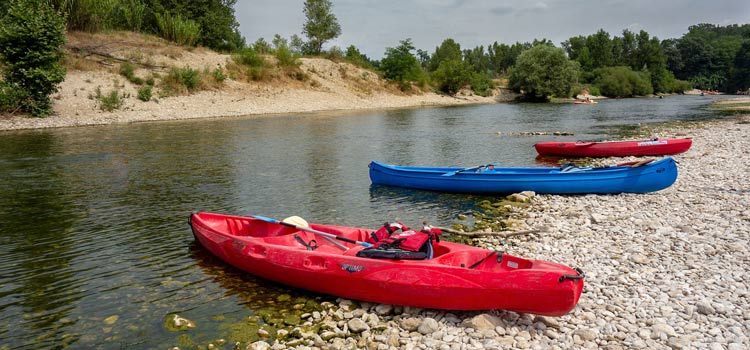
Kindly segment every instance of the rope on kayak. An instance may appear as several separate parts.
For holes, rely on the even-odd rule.
[[[566,274],[561,276],[557,281],[562,282],[566,280],[581,280],[585,278],[585,275],[582,269],[576,267],[576,268],[573,269],[579,274],[577,275],[570,275]]]

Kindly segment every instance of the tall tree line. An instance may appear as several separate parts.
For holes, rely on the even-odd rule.
[[[694,86],[704,89],[711,89],[732,92],[739,90],[747,91],[750,86],[750,24],[719,26],[704,23],[688,27],[687,33],[678,39],[671,39],[661,42],[666,55],[667,66],[678,78],[690,81]]]

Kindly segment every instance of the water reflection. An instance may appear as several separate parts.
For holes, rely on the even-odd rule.
[[[0,181],[0,230],[2,234],[0,244],[0,322],[9,325],[0,331],[0,339],[16,339],[20,348],[47,348],[76,341],[79,335],[66,335],[64,329],[77,321],[70,317],[70,312],[82,295],[82,281],[76,279],[73,260],[81,254],[76,248],[76,242],[70,236],[78,214],[69,210],[74,206],[65,173],[55,162],[43,160],[43,155],[55,147],[58,140],[54,135],[43,134],[33,139],[23,138],[10,138],[7,150],[18,156],[4,167],[4,181]]]
[[[389,186],[378,185],[372,184],[370,188],[370,202],[375,206],[388,208],[385,213],[385,217],[380,223],[395,219],[404,221],[407,226],[417,227],[425,221],[438,226],[445,225],[456,221],[459,214],[466,214],[477,208],[476,204],[483,200],[497,201],[503,197],[466,194],[444,193],[439,192],[418,190]],[[423,214],[418,217],[403,217],[404,213],[417,211]]]

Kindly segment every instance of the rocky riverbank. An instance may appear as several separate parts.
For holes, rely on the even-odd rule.
[[[655,193],[639,194],[568,196],[536,196],[533,204],[518,213],[527,226],[541,230],[541,234],[503,239],[483,238],[476,241],[480,245],[528,258],[549,260],[583,268],[587,276],[584,292],[576,309],[564,317],[554,318],[503,311],[475,312],[451,312],[338,300],[338,304],[323,303],[322,310],[302,315],[300,327],[291,332],[297,336],[278,341],[237,344],[240,349],[357,349],[521,349],[692,349],[696,348],[740,350],[750,348],[750,284],[747,277],[750,258],[750,179],[746,174],[750,160],[750,115],[737,119],[686,125],[671,125],[663,133],[684,133],[694,139],[693,147],[685,154],[675,156],[679,163],[679,177],[672,187]]]

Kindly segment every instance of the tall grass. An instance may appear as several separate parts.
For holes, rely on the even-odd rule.
[[[155,13],[160,36],[166,39],[177,43],[181,45],[194,45],[199,38],[201,29],[198,23],[189,19],[183,19],[181,15],[172,16],[166,13],[162,14]]]
[[[128,29],[135,32],[140,32],[142,28],[145,14],[146,10],[146,5],[140,0],[121,0],[120,7],[122,14],[124,22]]]
[[[67,19],[67,28],[70,30],[77,30],[90,32],[94,32],[111,29],[115,26],[115,18],[119,4],[119,0],[51,0],[50,2],[53,7],[64,14]]]

